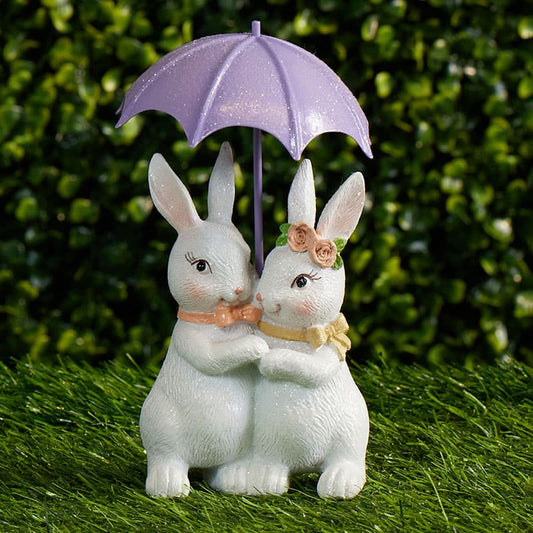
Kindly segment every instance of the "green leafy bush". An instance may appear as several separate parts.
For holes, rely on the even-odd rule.
[[[181,127],[170,116],[146,111],[117,130],[115,113],[128,86],[160,56],[192,39],[211,34],[249,30],[251,19],[262,19],[263,33],[281,37],[312,51],[332,67],[356,95],[370,121],[375,159],[368,160],[354,142],[340,134],[326,134],[313,141],[303,154],[312,160],[321,205],[351,172],[361,169],[367,181],[368,203],[355,236],[343,252],[348,281],[344,310],[351,324],[352,356],[360,359],[379,354],[386,358],[427,363],[454,361],[471,364],[511,355],[533,363],[533,348],[525,333],[533,327],[533,282],[530,268],[533,245],[532,179],[533,67],[531,48],[533,20],[522,3],[501,0],[494,2],[431,0],[427,2],[322,0],[312,3],[271,0],[259,6],[243,0],[209,2],[42,0],[40,4],[23,0],[9,0],[2,4],[0,44],[0,200],[3,216],[0,243],[0,269],[2,358],[29,353],[33,359],[50,360],[58,352],[94,362],[130,354],[140,361],[161,359],[177,310],[166,286],[166,262],[175,234],[151,207],[146,179],[147,162],[154,151],[162,152],[191,189],[201,213],[205,213],[205,185],[221,141],[231,141],[237,164],[237,204],[234,218],[248,241],[252,243],[251,131],[241,127],[217,132],[194,149],[188,147]],[[273,247],[279,225],[285,221],[286,194],[297,166],[277,140],[264,135],[265,249]]]

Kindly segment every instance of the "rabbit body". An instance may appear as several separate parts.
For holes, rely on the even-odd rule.
[[[186,495],[189,491],[188,468],[213,468],[233,461],[241,456],[250,447],[251,435],[252,398],[256,371],[248,362],[254,360],[263,348],[252,336],[252,328],[239,324],[228,326],[222,335],[216,326],[188,324],[178,320],[174,329],[167,355],[160,372],[142,408],[140,420],[141,435],[148,458],[147,492],[151,495],[169,497]],[[247,351],[245,345],[250,340]]]
[[[354,382],[347,365],[333,344],[328,342],[315,349],[307,342],[288,340],[263,334],[271,349],[259,362],[260,377],[256,386],[252,459],[248,468],[245,493],[254,494],[280,494],[287,491],[289,474],[308,471],[322,472],[317,487],[319,495],[325,497],[351,498],[361,490],[365,482],[365,458],[369,428],[368,414],[364,398]],[[257,288],[256,301],[263,311],[262,321],[274,326],[299,331],[315,326],[324,326],[337,320],[344,296],[345,268],[322,268],[312,261],[307,253],[293,252],[287,244],[275,248],[268,256]],[[318,225],[321,237],[347,239],[353,231],[361,213],[364,201],[364,183],[359,173],[348,179],[326,206]],[[310,163],[304,160],[295,178],[289,196],[289,222],[303,221],[313,228],[315,215],[314,185]]]
[[[179,318],[174,328],[166,357],[159,374],[142,408],[140,419],[140,431],[147,454],[148,469],[146,487],[148,494],[163,497],[186,496],[190,489],[188,468],[205,468],[214,487],[224,490],[227,476],[232,476],[231,464],[247,452],[251,441],[254,386],[257,370],[253,362],[269,350],[266,342],[254,334],[250,324],[238,322],[222,327],[212,323],[205,323]],[[209,217],[201,221],[185,187],[158,153],[152,158],[149,171],[150,190],[156,207],[179,233],[170,255],[168,273],[170,291],[182,310],[195,317],[214,316],[217,306],[237,306],[251,300],[255,273],[250,263],[250,249],[230,220],[234,197],[233,164],[229,146],[224,143],[209,182]],[[222,475],[218,472],[221,465],[226,465]]]

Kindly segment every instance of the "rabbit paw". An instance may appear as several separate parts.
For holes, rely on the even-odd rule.
[[[323,498],[331,498],[350,499],[356,496],[364,486],[366,478],[364,465],[360,466],[354,464],[344,463],[330,466],[323,472],[318,481],[317,490],[319,496]]]
[[[240,494],[246,494],[247,478],[247,464],[241,462],[222,466],[216,469],[212,475],[208,480],[209,485],[215,489],[225,493]]]
[[[283,465],[264,463],[254,463],[248,468],[247,483],[247,488],[246,493],[250,495],[280,495],[287,492],[289,484],[289,472],[287,467]]]
[[[268,379],[274,380],[279,379],[287,379],[290,375],[288,371],[291,360],[291,351],[284,349],[273,349],[264,356],[263,356],[259,364],[259,370],[262,375]]]
[[[188,468],[183,463],[176,461],[168,461],[153,467],[149,469],[146,481],[146,491],[149,496],[170,498],[175,497],[183,497],[188,495],[190,491],[190,485],[188,477]]]
[[[250,355],[250,360],[255,360],[260,358],[267,354],[271,350],[265,340],[255,335],[248,335],[239,340],[240,347],[242,351]]]

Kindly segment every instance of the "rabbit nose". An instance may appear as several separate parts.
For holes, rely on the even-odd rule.
[[[237,287],[234,292],[235,292],[236,295],[239,295],[243,293],[244,292],[244,288],[242,287]]]
[[[256,294],[256,298],[258,302],[262,302],[263,299],[261,294],[259,292]]]

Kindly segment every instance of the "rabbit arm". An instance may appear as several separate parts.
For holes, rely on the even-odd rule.
[[[315,388],[320,386],[329,381],[339,369],[340,362],[336,351],[329,346],[322,346],[311,354],[283,348],[272,349],[268,354],[262,357],[259,365],[259,369],[262,375],[269,380],[278,381],[290,381],[308,388]]]
[[[268,346],[264,340],[254,335],[247,335],[236,339],[221,341],[213,341],[206,336],[198,335],[181,336],[179,352],[184,359],[195,368],[206,375],[221,375],[245,364],[256,360],[269,350]]]

